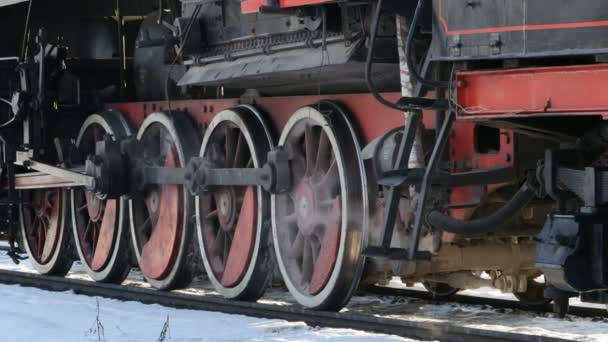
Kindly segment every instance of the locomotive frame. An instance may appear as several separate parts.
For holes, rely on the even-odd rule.
[[[51,40],[47,29],[34,30],[29,20],[49,25],[52,34],[64,33],[66,24],[44,19],[31,0],[20,10],[27,19],[21,55],[10,48],[3,54],[20,55],[2,62],[17,64],[2,70],[11,83],[4,91],[11,96],[2,127],[4,204],[13,257],[19,261],[17,239],[40,273],[63,275],[72,266],[71,243],[94,281],[121,282],[128,273],[132,255],[148,281],[160,290],[186,286],[201,266],[219,293],[231,299],[255,300],[261,296],[277,269],[291,294],[303,306],[318,309],[341,309],[356,289],[397,276],[409,284],[419,281],[438,296],[448,296],[462,288],[494,286],[532,305],[554,300],[558,314],[566,314],[569,297],[581,294],[586,301],[605,302],[608,279],[605,207],[608,202],[604,156],[608,138],[602,80],[606,72],[603,41],[590,38],[602,36],[606,6],[590,0],[564,17],[543,12],[544,0],[514,2],[444,0],[403,2],[380,0],[372,4],[310,0],[284,1],[183,1],[180,10],[174,1],[146,2],[153,10],[150,14],[118,0],[95,8],[108,15],[82,31],[101,41],[91,45],[74,38]],[[95,10],[76,7],[65,16],[82,20]],[[588,31],[586,39],[575,44],[573,37]],[[132,50],[126,41],[137,42]]]

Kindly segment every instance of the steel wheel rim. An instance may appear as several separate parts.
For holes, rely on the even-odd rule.
[[[240,296],[247,286],[253,274],[260,247],[260,242],[264,213],[267,207],[268,197],[260,187],[224,187],[210,194],[196,197],[197,237],[199,247],[207,275],[214,286],[224,297],[233,298]],[[264,132],[258,139],[264,139],[258,142],[267,145],[268,151],[272,143],[272,139],[262,119],[255,110],[247,105],[233,110],[226,110],[218,113],[207,127],[199,155],[219,162],[219,167],[261,167],[261,154],[267,151],[257,151],[252,133],[239,113],[241,109],[246,111],[245,115],[255,115],[255,124],[261,124]],[[238,226],[242,222],[247,224],[239,226],[240,236],[228,246],[229,253],[218,263],[219,250],[214,250],[213,243],[217,241],[218,234],[226,234],[225,229],[226,223]],[[237,148],[236,142],[228,143],[230,135],[234,141],[236,133],[241,140],[240,148],[248,152],[239,155],[233,154],[233,158],[225,158],[226,153],[222,153],[228,147]],[[238,216],[233,209],[231,218],[221,212],[217,204],[222,203],[238,204]],[[244,200],[239,204],[233,200],[226,201],[226,198],[233,199],[235,193]],[[227,129],[233,130],[232,135],[227,134]],[[230,272],[225,272],[227,265]],[[216,213],[211,213],[214,208]]]
[[[20,215],[26,250],[31,259],[34,264],[41,266],[52,264],[53,260],[57,257],[59,250],[59,241],[61,240],[63,232],[62,228],[64,207],[63,202],[63,193],[61,189],[41,189],[37,190],[22,191],[24,202],[21,206]]]
[[[119,236],[124,228],[122,224],[124,216],[125,201],[112,199],[101,200],[92,192],[81,189],[73,189],[71,193],[71,214],[75,240],[78,253],[85,267],[90,275],[95,278],[103,278],[106,272],[104,271],[108,265],[116,256],[119,248],[124,248],[124,246],[117,246]],[[130,130],[119,114],[112,116],[118,120],[112,123],[104,116],[97,114],[93,114],[87,118],[80,131],[75,143],[76,148],[82,153],[83,157],[94,155],[95,142],[102,140],[107,133],[114,139],[118,136],[122,137],[130,134]],[[114,115],[115,113],[109,111],[106,115]]]
[[[285,243],[285,223],[280,221],[286,211],[282,208],[287,200],[286,195],[273,195],[271,200],[273,239],[277,261],[287,287],[298,302],[306,307],[323,308],[327,306],[334,309],[343,306],[346,302],[334,303],[329,303],[338,287],[347,286],[341,289],[343,299],[347,300],[355,289],[362,272],[363,260],[360,256],[360,251],[366,240],[366,230],[368,217],[367,208],[367,196],[362,189],[366,189],[366,180],[359,153],[354,132],[343,112],[339,111],[337,106],[323,102],[320,106],[322,110],[334,111],[335,116],[335,123],[314,107],[305,107],[298,110],[290,119],[285,126],[278,145],[284,148],[289,142],[291,131],[301,129],[296,126],[311,120],[315,126],[319,126],[328,139],[334,155],[340,181],[340,196],[333,198],[332,213],[330,217],[336,218],[340,214],[339,234],[337,247],[337,253],[328,277],[323,281],[324,285],[316,285],[312,292],[307,287],[296,283],[297,271],[295,278],[293,271],[285,260],[288,256],[286,249],[292,245]],[[333,125],[337,123],[343,124],[342,128],[356,151],[353,160],[345,160],[343,155],[335,151],[341,151],[339,142]],[[350,162],[351,172],[356,172],[358,179],[351,182],[345,180],[347,162]],[[299,183],[294,183],[294,192],[298,190]],[[346,249],[346,239],[353,239],[349,243]]]
[[[189,202],[189,195],[182,186],[174,185],[153,186],[142,195],[129,201],[130,222],[134,249],[140,268],[147,279],[157,287],[163,287],[163,280],[172,277],[178,270],[176,264],[181,258],[185,241],[185,231],[188,220]],[[138,132],[137,139],[144,142],[144,155],[151,159],[156,156],[155,162],[156,166],[173,167],[185,167],[186,160],[184,148],[171,119],[163,113],[154,113],[147,117]],[[157,140],[158,151],[152,151],[153,146],[146,139]],[[166,247],[172,251],[168,255],[162,252]],[[161,144],[160,138],[167,139]],[[149,213],[158,214],[153,216]]]

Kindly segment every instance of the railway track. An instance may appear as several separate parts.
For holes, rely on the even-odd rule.
[[[78,294],[103,297],[127,301],[136,301],[149,304],[153,303],[176,308],[211,311],[233,314],[238,314],[262,318],[302,321],[311,326],[346,328],[394,335],[421,340],[458,341],[540,341],[554,342],[567,340],[557,338],[488,330],[455,325],[443,322],[423,322],[381,317],[375,315],[356,312],[326,312],[309,310],[293,305],[277,305],[226,300],[216,295],[199,295],[176,292],[164,292],[148,288],[132,286],[105,284],[79,279],[42,276],[35,274],[4,270],[0,270],[0,283],[33,287],[53,291],[73,291]]]
[[[532,306],[526,305],[518,301],[504,299],[462,295],[456,295],[446,298],[438,298],[429,292],[417,290],[391,287],[385,286],[372,286],[367,289],[369,293],[382,296],[389,296],[413,298],[426,301],[433,303],[456,303],[468,305],[475,305],[488,306],[497,309],[508,309],[545,314],[553,312],[552,304]],[[569,315],[586,318],[608,318],[608,310],[599,308],[575,306],[571,306],[569,310]],[[8,251],[8,245],[0,245],[0,252],[4,252]]]
[[[373,286],[367,289],[371,293],[378,295],[414,298],[436,303],[456,303],[468,305],[477,305],[488,306],[497,309],[511,309],[521,311],[532,312],[544,314],[553,312],[552,304],[532,306],[526,305],[518,301],[505,299],[460,295],[456,295],[446,298],[439,298],[434,296],[430,292],[408,289],[397,288],[382,286]],[[568,312],[569,315],[587,318],[608,318],[608,310],[598,308],[577,306],[571,306]]]

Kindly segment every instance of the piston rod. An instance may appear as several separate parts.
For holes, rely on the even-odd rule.
[[[291,174],[287,152],[279,149],[272,151],[268,154],[267,162],[259,168],[222,168],[212,161],[202,158],[192,158],[185,168],[173,168],[151,165],[145,160],[124,158],[114,154],[121,153],[111,147],[117,146],[115,142],[105,142],[99,143],[98,155],[87,162],[86,167],[68,169],[47,164],[31,159],[27,152],[18,152],[15,164],[40,172],[20,174],[16,178],[17,189],[53,188],[62,187],[84,187],[88,190],[115,197],[145,190],[148,185],[184,185],[193,195],[199,195],[219,186],[259,186],[270,193],[281,193],[289,190],[291,185]],[[124,175],[128,178],[129,182],[116,182],[107,179],[114,178],[120,175]],[[130,170],[125,172],[120,170]]]
[[[30,179],[29,186],[25,186],[28,188],[45,187],[68,187],[83,186],[88,189],[94,189],[96,184],[95,178],[82,173],[83,168],[68,169],[47,164],[32,159],[23,152],[18,152],[15,164],[33,170],[43,173],[38,175],[42,184],[37,184],[31,179],[34,178],[34,174],[17,175],[17,179],[29,177]],[[48,176],[56,177],[54,182]],[[16,183],[20,183],[18,179]]]

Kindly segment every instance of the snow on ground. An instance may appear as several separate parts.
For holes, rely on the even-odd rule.
[[[135,302],[125,302],[109,299],[77,295],[71,292],[50,292],[33,288],[28,288],[12,285],[0,285],[0,329],[3,341],[59,341],[63,342],[90,341],[124,342],[147,341],[158,341],[168,318],[166,341],[316,341],[414,341],[393,336],[369,333],[346,329],[314,328],[300,322],[289,322],[282,320],[259,319],[240,315],[232,315],[212,312],[174,309],[156,305],[147,305]],[[4,252],[0,252],[0,268],[25,272],[33,272],[29,262],[25,261],[18,265],[14,265]]]
[[[206,312],[170,309],[160,306],[118,301],[99,298],[100,308],[100,320],[105,329],[106,341],[157,341],[168,314],[170,322],[171,341],[205,341],[260,340],[289,341],[351,340],[355,341],[382,340],[409,341],[390,336],[369,334],[352,330],[311,328],[302,323],[290,323],[285,321],[257,319],[243,316]],[[353,297],[345,311],[409,321],[438,322],[473,328],[556,337],[580,341],[608,341],[608,318],[584,318],[568,316],[564,319],[556,319],[552,313],[525,312],[509,309],[498,309],[485,305],[466,305],[454,303],[437,303],[433,301],[404,297],[368,295]],[[97,341],[97,336],[91,329],[94,325],[96,314],[96,298],[80,296],[69,293],[51,293],[39,290],[0,285],[0,330],[24,340],[31,336],[36,342],[42,333],[46,340],[77,341]],[[293,305],[293,301],[284,289],[270,289],[259,302],[280,305]],[[182,292],[201,295],[217,295],[205,279],[199,279]],[[514,300],[513,295],[503,294],[493,289],[464,290],[461,294]],[[9,269],[26,272],[33,272],[28,260],[16,266],[0,251],[0,269]],[[140,273],[133,270],[125,284],[132,286],[148,287]],[[77,262],[68,277],[83,279],[89,279]],[[404,287],[396,278],[390,285],[397,287]],[[19,329],[13,334],[11,327],[31,327],[31,329]],[[413,288],[423,290],[420,284]]]
[[[469,289],[458,292],[458,295],[470,296],[488,298],[517,301],[516,297],[510,293],[504,293],[495,288],[486,287],[475,289]],[[570,306],[587,307],[601,309],[607,309],[606,305],[602,304],[587,303],[583,302],[578,298],[570,298]],[[417,283],[412,287],[406,287],[398,278],[394,278],[389,285],[392,287],[405,288],[413,290],[426,291],[426,290],[421,283]]]
[[[397,337],[373,334],[353,330],[339,329],[311,328],[300,322],[288,322],[281,320],[258,319],[245,316],[199,311],[171,309],[157,305],[150,305],[77,295],[69,292],[53,293],[37,289],[16,286],[0,285],[0,328],[4,341],[109,341],[158,341],[168,317],[167,341],[315,341],[409,341]],[[97,303],[99,303],[99,317],[97,313]],[[97,327],[98,318],[101,328]]]

